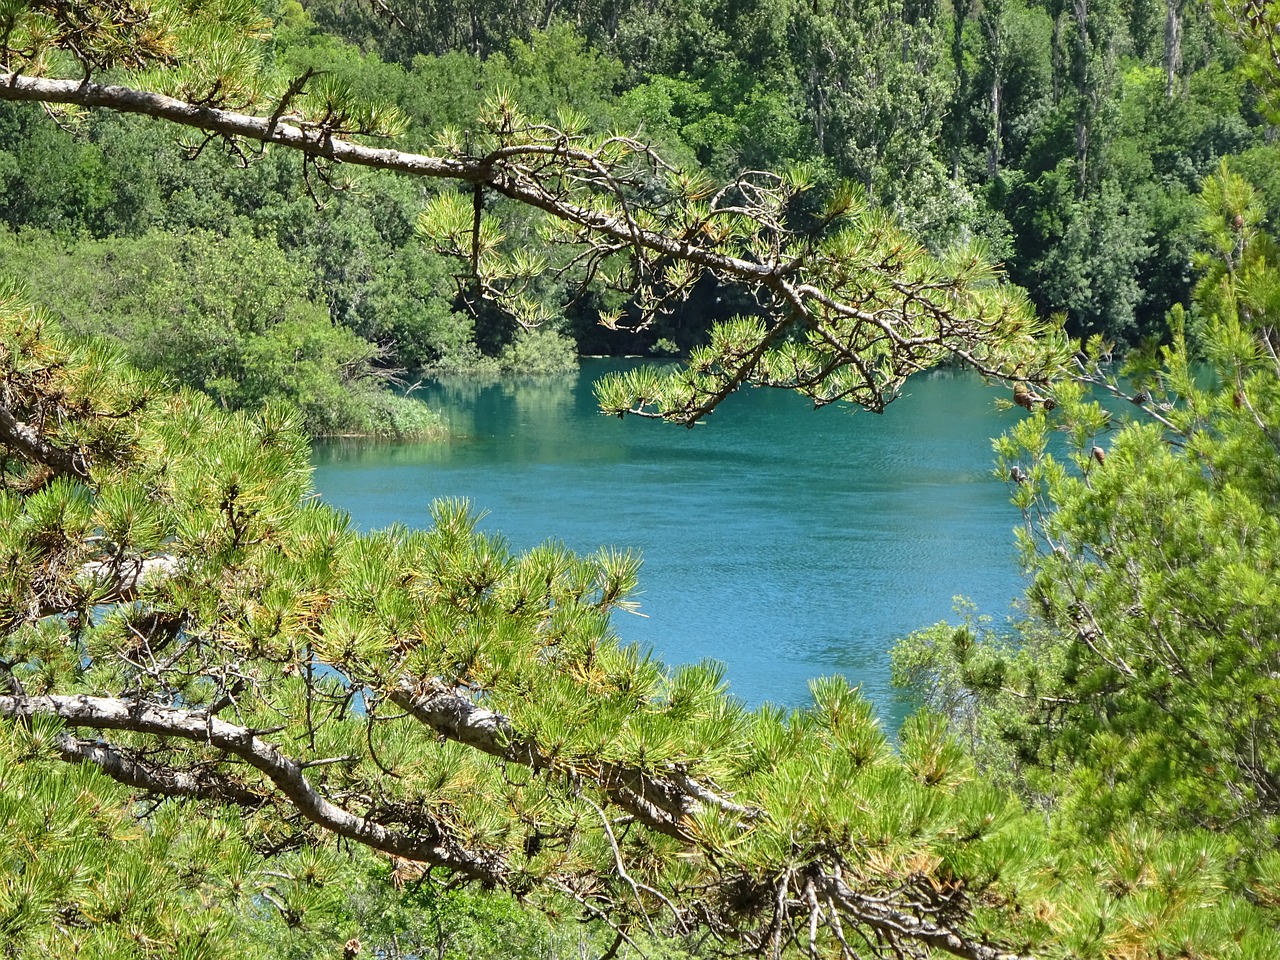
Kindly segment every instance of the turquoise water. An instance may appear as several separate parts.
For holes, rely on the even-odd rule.
[[[996,412],[996,391],[968,374],[944,372],[917,377],[883,417],[834,407],[816,411],[801,398],[777,391],[749,390],[732,397],[704,425],[691,430],[656,422],[602,417],[595,408],[590,382],[618,362],[590,361],[576,377],[491,384],[432,385],[419,395],[450,417],[455,439],[441,444],[321,444],[315,449],[316,485],[326,500],[349,511],[366,530],[392,524],[427,525],[433,498],[462,496],[489,513],[481,525],[522,549],[553,538],[585,553],[606,545],[642,551],[640,616],[621,614],[613,621],[620,638],[652,647],[671,664],[713,658],[725,661],[731,691],[753,705],[767,701],[790,706],[806,702],[809,678],[838,672],[861,686],[887,719],[898,719],[903,708],[888,685],[888,649],[896,637],[952,615],[953,596],[963,594],[1000,619],[1022,587],[1011,532],[1018,519],[1004,483],[994,477],[990,438],[1014,423],[1021,411]]]

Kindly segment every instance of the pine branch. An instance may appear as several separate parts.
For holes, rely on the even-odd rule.
[[[12,448],[28,460],[46,466],[56,474],[82,480],[87,479],[89,472],[87,460],[79,450],[68,450],[44,440],[36,429],[16,419],[10,409],[0,405],[0,445]]]
[[[399,858],[446,868],[487,885],[504,886],[516,878],[501,853],[468,849],[453,840],[440,823],[411,832],[385,827],[370,816],[360,817],[326,799],[304,776],[305,763],[286,756],[251,730],[203,714],[113,698],[74,695],[0,696],[0,716],[28,720],[37,716],[59,717],[70,727],[131,732],[162,738],[182,739],[220,749],[260,771],[297,811],[323,829]],[[1032,960],[966,936],[930,916],[956,912],[953,904],[933,906],[907,889],[882,895],[854,890],[845,883],[838,863],[816,862],[805,868],[806,883],[812,884],[851,921],[875,931],[886,946],[876,952],[889,956],[916,956],[921,946],[972,960]],[[92,763],[116,781],[164,796],[199,798],[257,810],[273,796],[207,766],[184,768],[159,762],[146,751],[63,734],[56,744],[65,761]],[[439,718],[451,713],[468,721],[456,726],[459,741],[491,753],[502,718],[476,707],[468,711],[440,700],[429,707]],[[754,880],[726,863],[715,887],[730,891]],[[572,894],[582,882],[593,884],[589,873],[585,876],[552,875],[545,881]],[[793,906],[785,888],[801,874],[794,870],[775,891],[788,915]],[[605,793],[624,810],[636,802],[624,789],[611,790],[605,782]],[[655,887],[651,891],[680,916],[681,908]],[[644,784],[674,790],[655,776]],[[635,883],[619,859],[622,880]],[[612,838],[615,857],[622,857],[616,839]],[[518,759],[521,746],[503,759]]]
[[[180,563],[177,557],[169,554],[157,554],[149,556],[126,556],[90,561],[79,568],[79,578],[91,581],[95,589],[94,596],[98,603],[116,603],[133,601],[139,597],[141,588],[146,584],[170,578],[179,572]],[[64,608],[42,610],[42,615],[65,612]]]
[[[195,769],[181,769],[151,760],[144,751],[122,747],[99,740],[86,740],[63,734],[58,737],[57,747],[62,759],[71,763],[91,763],[116,782],[162,796],[200,799],[237,806],[249,810],[257,809],[269,801],[269,795],[249,787],[233,778],[206,767]]]
[[[905,913],[897,904],[852,890],[836,873],[819,876],[814,881],[819,893],[849,918],[875,931],[887,940],[896,955],[901,956],[917,944],[968,960],[1036,960],[1032,954],[1023,954],[990,944],[979,938],[971,938],[941,923]]]
[[[0,716],[22,719],[44,716],[58,717],[71,727],[134,732],[159,737],[174,737],[217,748],[240,759],[262,773],[303,816],[329,832],[398,857],[447,868],[469,878],[497,886],[507,881],[507,866],[501,854],[469,850],[451,838],[441,824],[432,836],[421,830],[409,835],[352,813],[325,798],[306,778],[302,764],[286,755],[251,730],[202,713],[157,706],[116,698],[69,695],[16,696],[0,696]],[[150,779],[160,786],[169,781],[175,789],[191,785],[191,779],[178,777],[176,771],[149,774],[106,748],[96,757],[91,750],[73,750],[80,759],[98,762],[108,774]]]
[[[411,687],[406,684],[391,692],[390,699],[414,718],[442,736],[495,757],[536,770],[571,769],[597,785],[611,801],[654,831],[679,839],[690,840],[686,824],[701,808],[713,807],[749,821],[764,815],[760,810],[738,804],[681,770],[673,769],[664,772],[648,771],[633,766],[588,759],[559,760],[545,753],[536,742],[519,734],[505,716],[475,704],[467,695],[439,683],[435,688]]]
[[[603,261],[625,259],[630,271],[604,282],[634,294],[647,316],[668,300],[685,296],[703,273],[750,292],[764,308],[759,330],[746,339],[728,337],[682,381],[669,382],[659,395],[639,399],[617,392],[604,404],[610,412],[657,416],[692,425],[745,382],[800,390],[820,404],[843,398],[878,411],[895,396],[908,376],[951,357],[988,376],[1038,383],[1061,371],[1069,355],[1061,335],[1036,319],[1027,301],[1000,284],[998,275],[978,257],[965,254],[939,260],[903,235],[883,215],[859,207],[857,225],[847,230],[834,219],[820,238],[797,234],[786,222],[787,204],[806,187],[770,173],[749,172],[711,195],[678,174],[640,140],[616,135],[599,141],[527,121],[502,101],[481,118],[490,149],[478,155],[460,145],[437,156],[359,144],[322,120],[254,116],[126,87],[0,73],[0,99],[77,105],[156,117],[232,140],[243,139],[295,149],[317,164],[345,164],[471,185],[542,212],[562,225],[555,242],[589,251],[571,258],[586,282],[604,276]],[[477,289],[503,297],[519,307],[520,267],[482,244],[484,230],[473,204],[454,204],[446,193],[433,209],[449,226],[428,231],[446,251],[467,261]],[[794,375],[783,373],[786,358],[802,357]]]

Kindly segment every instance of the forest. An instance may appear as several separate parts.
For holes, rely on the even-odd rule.
[[[1197,195],[1223,159],[1254,187],[1267,224],[1280,210],[1280,161],[1246,56],[1206,5],[1181,2],[1042,3],[826,5],[677,3],[666,4],[498,5],[483,11],[418,4],[390,18],[377,5],[323,2],[266,8],[273,29],[253,56],[278,77],[316,73],[314,96],[338,94],[376,101],[402,144],[425,149],[447,130],[465,137],[494,97],[507,97],[524,115],[554,121],[569,109],[584,131],[633,133],[686,174],[721,184],[748,170],[799,170],[811,187],[788,214],[801,231],[831,192],[851,187],[933,253],[970,241],[1028,292],[1040,317],[1061,317],[1071,337],[1101,336],[1121,347],[1168,342],[1170,308],[1191,303],[1203,233]],[[51,114],[7,102],[0,106],[0,266],[73,333],[109,337],[139,366],[209,394],[227,409],[251,409],[278,394],[301,410],[310,433],[428,434],[436,428],[419,405],[399,403],[386,386],[413,383],[422,372],[485,375],[565,369],[578,353],[680,355],[706,341],[711,324],[758,309],[748,294],[709,275],[655,312],[626,291],[603,291],[551,274],[523,287],[538,324],[522,324],[458,272],[446,244],[422,239],[424,208],[443,188],[401,178],[352,176],[328,183],[290,150],[249,155],[131,116],[102,112]],[[484,200],[503,223],[505,247],[547,248],[508,201],[491,194]],[[627,331],[601,327],[600,315],[619,317]]]
[[[880,3],[406,4],[0,0],[0,915],[4,957],[659,957],[1272,958],[1280,955],[1280,252],[1277,246],[1280,11],[1267,2]],[[402,390],[418,375],[554,372],[595,351],[679,357],[597,385],[602,411],[695,425],[740,387],[774,387],[882,413],[915,372],[958,363],[995,382],[1021,417],[995,444],[995,468],[1024,520],[1016,533],[1030,587],[1011,627],[977,615],[904,637],[892,654],[896,678],[922,705],[890,739],[867,700],[840,678],[815,678],[808,707],[746,709],[712,661],[672,669],[615,637],[610,616],[634,606],[640,559],[612,549],[581,557],[553,541],[521,554],[480,529],[468,503],[437,502],[432,527],[363,532],[312,493],[308,438],[336,434],[429,436],[442,427]]]

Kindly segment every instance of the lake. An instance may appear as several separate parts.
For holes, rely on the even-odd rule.
[[[604,417],[593,404],[591,381],[626,361],[586,361],[576,376],[487,383],[435,383],[415,395],[446,414],[455,433],[450,441],[429,444],[327,443],[314,447],[315,485],[327,501],[350,512],[359,527],[426,526],[432,499],[461,496],[488,513],[481,527],[505,535],[517,550],[554,538],[583,553],[608,545],[642,552],[640,615],[618,614],[613,621],[619,637],[651,647],[669,664],[715,658],[725,662],[731,691],[749,703],[805,704],[809,678],[839,672],[861,688],[895,726],[905,708],[889,685],[888,649],[900,635],[952,616],[953,596],[964,595],[1000,620],[1022,588],[1011,532],[1019,518],[1005,484],[994,476],[991,440],[1023,414],[995,411],[996,390],[969,373],[945,371],[916,376],[883,416],[833,406],[816,411],[802,397],[760,388],[733,395],[705,424],[691,430],[659,422]]]

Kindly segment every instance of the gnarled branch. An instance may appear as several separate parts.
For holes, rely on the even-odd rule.
[[[628,257],[633,271],[628,286],[650,310],[669,297],[682,296],[704,273],[752,292],[765,309],[760,328],[741,338],[730,337],[661,399],[616,395],[606,405],[611,412],[663,417],[692,425],[744,382],[800,390],[820,404],[846,399],[874,410],[881,410],[911,374],[953,357],[989,376],[1041,382],[1066,363],[1066,344],[978,257],[963,254],[940,261],[897,231],[887,218],[864,209],[866,222],[849,231],[834,230],[817,237],[798,233],[787,224],[787,203],[805,187],[759,171],[745,174],[711,197],[683,179],[639,140],[615,136],[599,142],[523,120],[505,103],[489,122],[493,148],[479,156],[459,146],[435,156],[358,143],[303,117],[254,116],[122,86],[0,73],[0,99],[79,105],[156,117],[223,137],[285,146],[316,160],[465,183],[543,212],[563,226],[555,241],[587,248],[594,255],[570,260],[583,265],[582,283],[601,273],[599,258]],[[475,209],[469,209],[449,243],[449,251],[480,267]],[[800,358],[794,370],[786,372],[786,357]]]
[[[59,475],[85,480],[89,474],[88,463],[80,451],[62,448],[43,439],[35,428],[17,419],[7,407],[0,405],[0,445],[14,449],[26,459],[45,466]]]
[[[350,812],[325,798],[306,778],[302,764],[287,756],[251,730],[202,713],[152,705],[115,698],[72,695],[14,696],[0,696],[0,716],[24,719],[39,716],[60,717],[69,727],[127,731],[161,737],[174,737],[214,747],[239,758],[262,773],[303,816],[332,833],[386,853],[424,863],[446,867],[462,875],[491,884],[502,884],[506,877],[507,865],[497,853],[468,850],[451,838],[443,824],[431,835],[396,831]],[[144,786],[149,774],[137,764],[106,748],[101,752],[67,745],[79,759],[97,762],[108,775],[138,779],[134,786]],[[162,788],[166,781],[176,790],[191,785],[190,780],[154,773],[149,778]]]
[[[184,770],[150,760],[143,751],[120,747],[103,741],[77,738],[65,733],[58,737],[57,748],[63,760],[72,763],[91,763],[116,782],[167,797],[189,798],[228,804],[248,809],[256,809],[269,801],[269,795],[209,768]]]
[[[585,760],[569,765],[548,755],[533,741],[520,735],[505,716],[475,704],[467,695],[441,683],[434,687],[412,686],[406,683],[391,692],[390,699],[420,722],[442,736],[501,759],[537,770],[590,768],[590,778],[611,801],[656,832],[688,841],[687,822],[702,807],[714,807],[752,820],[763,815],[762,811],[737,804],[679,768],[664,772],[648,771],[632,766],[596,760]]]

